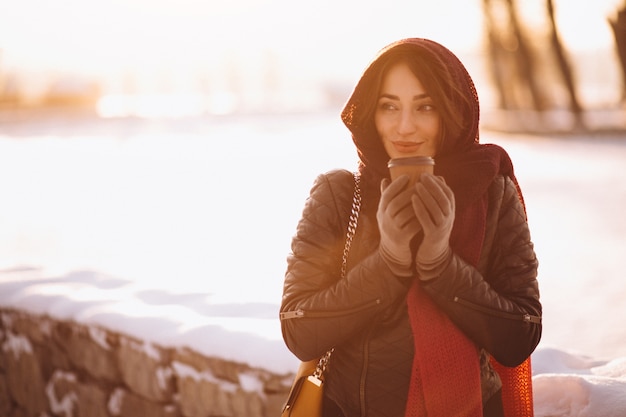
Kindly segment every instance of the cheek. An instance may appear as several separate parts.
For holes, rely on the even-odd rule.
[[[441,121],[439,116],[435,117],[433,117],[429,122],[429,128],[430,136],[434,139],[438,140],[440,136],[441,125]]]
[[[388,117],[385,117],[380,115],[376,115],[374,119],[375,123],[376,130],[379,135],[383,140],[386,135],[386,131],[387,133],[389,130],[390,125],[390,121]]]

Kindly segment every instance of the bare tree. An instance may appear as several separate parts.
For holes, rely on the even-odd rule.
[[[506,52],[501,42],[496,22],[496,18],[492,10],[491,4],[491,0],[483,0],[483,14],[485,18],[485,24],[487,35],[487,44],[490,67],[492,78],[495,85],[498,96],[498,107],[505,109],[510,109],[515,107],[513,100],[506,86],[505,63],[505,58]]]
[[[522,78],[527,87],[535,110],[542,111],[546,109],[546,101],[541,90],[538,86],[536,80],[537,67],[535,54],[527,43],[527,37],[519,18],[515,0],[505,0],[508,9],[511,28],[518,44],[517,52],[515,55],[516,62],[520,69]]]
[[[609,20],[615,39],[615,46],[621,69],[622,79],[621,98],[622,102],[626,102],[626,0],[618,10],[615,18]]]
[[[545,110],[547,105],[547,98],[537,82],[537,62],[536,53],[530,46],[524,25],[521,20],[514,0],[483,0],[483,11],[486,25],[491,74],[497,91],[501,108],[513,110],[520,109]]]
[[[575,121],[578,128],[584,128],[584,123],[582,115],[583,110],[578,98],[574,81],[574,76],[570,64],[563,47],[558,31],[555,19],[555,14],[553,0],[546,0],[546,7],[550,25],[550,31],[551,47],[557,61],[557,64],[568,94],[570,102],[570,110],[575,117]]]
[[[490,71],[498,96],[498,105],[504,110],[534,110],[540,118],[543,113],[554,108],[555,104],[559,101],[556,95],[560,90],[552,87],[554,82],[562,85],[568,96],[569,108],[575,119],[576,127],[580,128],[584,127],[582,118],[583,110],[577,95],[575,78],[564,47],[559,36],[553,0],[546,0],[545,7],[549,39],[542,39],[542,31],[529,32],[527,23],[521,17],[515,0],[482,0]]]

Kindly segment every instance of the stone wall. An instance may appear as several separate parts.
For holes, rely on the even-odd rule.
[[[204,356],[188,348],[170,348],[158,346],[101,328],[0,308],[0,416],[15,417],[237,417],[278,417],[294,375],[279,375],[243,364]]]

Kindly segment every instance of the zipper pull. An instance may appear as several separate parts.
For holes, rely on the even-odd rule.
[[[541,317],[533,316],[527,313],[527,314],[524,315],[524,321],[531,323],[541,324],[542,320],[541,321]]]
[[[280,313],[280,318],[281,320],[285,320],[304,317],[302,316],[306,315],[302,309],[300,309],[293,311],[289,311]]]

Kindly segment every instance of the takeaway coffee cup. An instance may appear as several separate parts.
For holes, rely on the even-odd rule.
[[[434,170],[434,165],[435,163],[433,158],[428,156],[415,156],[417,157],[395,158],[391,159],[388,163],[391,179],[393,180],[402,175],[408,175],[410,179],[410,185],[414,184],[419,181],[422,173],[427,172],[432,174]]]

